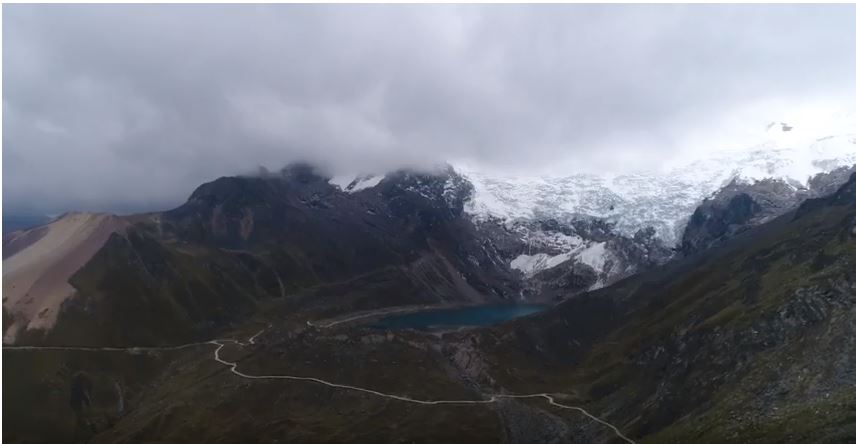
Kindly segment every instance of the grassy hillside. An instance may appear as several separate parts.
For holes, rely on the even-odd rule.
[[[798,210],[757,229],[746,232],[709,254],[630,278],[611,287],[562,304],[553,311],[476,335],[494,369],[515,369],[490,372],[502,385],[546,389],[562,387],[581,393],[594,409],[605,412],[633,436],[645,437],[644,442],[805,442],[832,442],[856,436],[856,402],[852,389],[856,380],[856,180],[852,180],[833,196],[807,202]]]
[[[305,319],[393,303],[398,292],[415,299],[439,301],[489,282],[475,267],[465,267],[453,241],[457,218],[424,209],[401,211],[402,226],[426,223],[421,229],[390,240],[413,248],[400,250],[409,260],[355,271],[347,261],[290,288],[279,284],[290,272],[318,270],[316,259],[305,261],[286,248],[274,250],[264,239],[226,248],[210,239],[206,247],[184,240],[178,228],[209,218],[196,215],[175,226],[138,225],[143,232],[114,237],[74,282],[108,306],[113,319],[81,303],[51,340],[79,340],[108,331],[127,341],[164,341],[229,330],[228,336],[246,338],[268,323],[273,324],[251,345],[225,347],[222,354],[247,374],[306,376],[419,399],[484,399],[494,393],[553,393],[561,403],[583,407],[641,443],[804,442],[845,443],[856,437],[856,211],[856,176],[828,198],[808,201],[797,210],[731,239],[712,251],[626,279],[610,287],[573,298],[545,312],[491,328],[449,332],[381,331],[366,326],[342,324],[329,329],[306,326]],[[620,442],[613,430],[575,410],[560,410],[541,399],[508,399],[488,405],[420,405],[305,381],[243,379],[212,359],[213,345],[170,354],[101,354],[85,360],[72,351],[44,355],[5,351],[4,381],[18,385],[5,401],[21,403],[31,415],[44,405],[46,426],[41,428],[18,412],[4,413],[4,419],[20,422],[3,438],[48,443],[63,435],[79,442],[381,442]],[[126,393],[126,409],[118,413],[116,380]],[[305,240],[307,249],[320,240]],[[131,319],[135,327],[120,328]]]

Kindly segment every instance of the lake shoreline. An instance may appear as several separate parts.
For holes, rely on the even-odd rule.
[[[411,312],[399,313],[384,317],[374,322],[370,327],[383,330],[406,330],[433,331],[456,330],[464,328],[483,327],[497,324],[544,311],[552,306],[547,304],[490,304],[488,305],[470,305],[454,307],[443,307]]]
[[[511,309],[523,307],[538,307],[538,309],[526,314],[533,314],[555,306],[554,304],[508,302],[508,303],[472,304],[432,304],[405,306],[394,306],[351,313],[319,320],[306,322],[308,326],[316,328],[331,328],[344,325],[357,326],[368,326],[379,329],[390,329],[395,330],[399,328],[374,327],[377,322],[394,317],[424,313],[449,312],[464,310],[495,309]],[[484,326],[493,324],[484,324],[480,325],[469,325],[451,326],[443,329],[435,328],[416,328],[412,330],[424,331],[457,330],[463,328]],[[520,316],[513,316],[504,320],[510,320]]]

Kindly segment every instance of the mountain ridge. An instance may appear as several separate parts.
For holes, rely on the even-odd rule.
[[[337,181],[307,164],[292,164],[277,174],[225,177],[203,184],[193,191],[185,204],[165,212],[125,216],[115,220],[132,225],[134,241],[108,243],[115,254],[145,257],[138,248],[175,258],[200,254],[217,261],[237,254],[226,262],[250,284],[236,293],[277,295],[373,272],[383,281],[407,280],[409,288],[428,287],[422,273],[441,276],[447,288],[439,294],[436,286],[410,302],[445,301],[470,302],[555,301],[607,285],[670,260],[675,254],[656,234],[655,227],[644,227],[627,237],[608,220],[589,216],[563,220],[547,217],[529,220],[504,221],[496,218],[483,219],[470,212],[479,187],[449,164],[426,173],[404,170]],[[700,239],[682,250],[684,254],[703,249],[747,227],[789,210],[804,200],[836,187],[850,170],[842,168],[810,177],[804,190],[777,179],[766,179],[749,183],[734,179],[695,211],[714,211],[698,220],[724,220],[709,234],[689,232],[697,226],[690,223],[684,237]],[[741,220],[728,220],[728,213],[717,213],[719,202],[748,193],[755,197],[747,202],[749,213]],[[40,227],[21,237],[20,231],[4,237],[4,247],[14,250],[14,237],[39,238]],[[181,277],[168,278],[175,286],[169,294],[180,295]],[[91,295],[103,292],[90,286],[106,284],[89,281]],[[374,307],[395,303],[376,301]],[[58,306],[50,309],[55,317]],[[247,272],[239,270],[253,264]],[[771,194],[764,189],[780,190]],[[80,263],[71,270],[80,271]]]
[[[558,385],[578,390],[601,411],[612,411],[610,420],[632,436],[645,436],[645,442],[845,442],[856,433],[852,386],[856,372],[853,350],[853,319],[856,306],[856,277],[852,272],[856,257],[856,173],[833,194],[809,200],[771,221],[748,229],[700,254],[678,260],[622,280],[612,286],[566,300],[552,310],[478,332],[461,341],[479,343],[488,368],[516,368],[516,373],[490,372],[482,378],[494,378],[504,385],[536,380],[534,388]]]
[[[103,247],[69,280],[78,293],[67,300],[53,330],[19,332],[17,343],[131,347],[125,352],[27,348],[4,350],[15,389],[3,395],[22,407],[3,415],[13,426],[3,438],[89,442],[133,442],[141,439],[242,441],[248,431],[261,439],[334,440],[344,434],[368,441],[394,441],[420,436],[426,441],[523,442],[611,442],[616,433],[586,416],[513,397],[460,415],[453,407],[389,404],[396,401],[307,384],[237,378],[211,359],[210,350],[136,348],[155,345],[208,344],[214,337],[255,338],[252,343],[218,340],[218,355],[250,375],[296,375],[418,399],[480,399],[487,393],[563,393],[560,403],[582,407],[639,442],[773,442],[847,438],[852,421],[853,337],[852,321],[856,290],[852,270],[856,252],[856,174],[829,196],[808,200],[772,220],[747,227],[693,255],[650,266],[607,286],[592,290],[593,268],[567,260],[521,281],[506,259],[541,251],[555,253],[574,236],[605,245],[621,241],[603,220],[583,220],[569,226],[549,219],[523,228],[556,235],[535,246],[501,225],[476,225],[463,210],[469,190],[463,177],[402,172],[385,176],[374,186],[348,193],[306,167],[296,166],[269,177],[222,178],[199,187],[183,206],[166,212],[134,215],[123,232],[112,232]],[[528,291],[560,297],[564,301],[540,314],[488,328],[438,332],[380,331],[356,320],[321,328],[311,321],[387,307],[512,302]],[[625,248],[641,248],[654,234],[650,230]],[[38,425],[21,416],[38,408],[43,412]],[[486,226],[500,232],[481,236]],[[54,396],[58,387],[70,396]]]

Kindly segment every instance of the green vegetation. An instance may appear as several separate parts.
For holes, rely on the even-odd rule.
[[[608,418],[632,436],[644,437],[643,442],[836,442],[854,434],[853,370],[856,366],[856,332],[852,321],[856,315],[856,280],[853,275],[856,254],[856,198],[809,202],[806,209],[741,235],[725,245],[702,256],[628,279],[597,293],[574,299],[524,325],[524,321],[500,328],[480,338],[494,370],[490,374],[506,386],[524,389],[582,392],[592,411],[609,412]],[[590,318],[599,316],[600,326]]]
[[[244,207],[234,207],[238,219],[217,220],[219,209],[202,217],[176,217],[173,235],[154,236],[152,226],[114,237],[72,281],[81,294],[64,308],[67,314],[47,337],[24,339],[69,344],[106,343],[120,345],[172,344],[221,336],[247,337],[269,322],[274,325],[251,346],[229,345],[222,353],[250,375],[303,375],[420,399],[477,399],[491,393],[557,393],[563,403],[581,406],[643,443],[800,442],[846,442],[856,434],[856,217],[856,179],[831,198],[807,202],[799,211],[737,236],[714,250],[627,279],[610,287],[567,300],[554,309],[491,328],[442,333],[394,332],[348,325],[319,329],[306,326],[306,319],[400,303],[442,302],[450,295],[474,290],[459,278],[466,272],[483,286],[496,277],[464,266],[454,250],[453,225],[432,229],[434,238],[390,238],[372,263],[359,263],[358,247],[347,246],[344,238],[287,239],[284,248],[271,247],[294,233],[279,230],[262,242],[242,244]],[[489,405],[418,405],[303,381],[242,379],[212,359],[213,345],[165,353],[4,351],[4,439],[10,442],[343,442],[380,442],[617,441],[613,431],[575,411],[558,409],[538,399],[505,400]],[[341,261],[325,263],[314,243],[327,243]],[[216,236],[209,245],[185,242],[177,236]],[[375,245],[378,238],[360,231],[355,244]],[[397,242],[408,262],[384,250]],[[434,223],[446,214],[418,214]],[[258,216],[255,227],[275,231]],[[298,225],[312,218],[290,213]],[[307,233],[330,234],[307,226]],[[249,250],[216,246],[221,242]]]

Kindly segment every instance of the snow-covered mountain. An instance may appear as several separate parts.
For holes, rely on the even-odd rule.
[[[675,254],[689,254],[735,232],[778,215],[827,189],[833,189],[849,176],[840,171],[822,178],[817,175],[856,164],[856,112],[810,122],[776,121],[762,125],[748,138],[733,144],[744,148],[709,150],[655,170],[619,174],[590,172],[564,175],[525,176],[490,173],[460,165],[438,167],[432,175],[443,178],[442,198],[450,202],[463,202],[464,211],[475,222],[489,257],[502,261],[532,286],[521,295],[568,294],[600,287],[667,260]],[[329,183],[348,193],[366,193],[391,179],[389,174],[334,176]],[[724,226],[735,221],[723,220],[702,221],[720,213],[719,207],[727,207],[732,197],[747,192],[753,212],[741,226]],[[427,198],[436,195],[433,179],[426,191],[418,179],[401,189]],[[693,231],[689,244],[682,238],[691,216],[698,211],[703,212]]]
[[[747,148],[717,151],[659,171],[646,171],[623,174],[573,174],[565,176],[514,176],[489,174],[465,167],[456,167],[474,186],[473,198],[467,202],[466,211],[478,220],[496,219],[504,221],[538,220],[548,218],[563,220],[591,217],[603,219],[613,224],[617,232],[629,236],[646,227],[653,227],[658,237],[667,245],[675,245],[679,240],[687,219],[704,199],[735,179],[751,182],[767,178],[781,179],[798,188],[806,186],[808,179],[816,174],[856,163],[856,117],[852,114],[838,116],[836,125],[823,127],[819,134],[816,128],[802,129],[796,124],[773,122],[766,126],[763,139]]]
[[[600,287],[668,259],[672,248],[679,247],[688,220],[705,200],[717,195],[723,198],[748,190],[758,200],[777,182],[779,190],[775,207],[760,211],[760,215],[775,216],[822,190],[808,189],[831,180],[847,179],[842,173],[822,179],[817,175],[856,164],[856,114],[839,114],[823,125],[807,125],[803,128],[796,123],[772,122],[765,126],[746,148],[713,151],[658,170],[619,174],[582,173],[563,176],[519,176],[491,174],[458,165],[455,169],[473,185],[464,210],[495,239],[500,232],[517,240],[518,246],[504,249],[509,266],[521,272],[534,286],[532,294],[544,292],[545,285],[559,288],[565,293]],[[505,239],[501,245],[515,245]],[[759,216],[751,220],[764,220]]]

